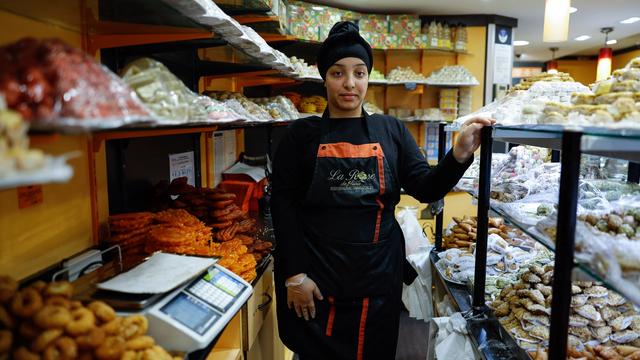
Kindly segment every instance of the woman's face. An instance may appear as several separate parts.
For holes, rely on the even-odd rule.
[[[348,57],[340,60],[330,67],[326,74],[325,85],[327,89],[328,106],[332,117],[359,116],[362,105],[367,91],[368,83],[368,71],[366,65],[361,59],[353,57]]]

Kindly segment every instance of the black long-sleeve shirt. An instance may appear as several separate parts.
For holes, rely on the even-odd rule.
[[[276,265],[282,279],[301,273],[306,273],[308,258],[299,217],[302,202],[311,183],[321,134],[320,117],[311,117],[297,120],[290,125],[277,150],[273,164],[271,210],[273,216],[276,239]],[[444,197],[457,183],[471,163],[472,159],[463,164],[456,162],[451,150],[435,168],[430,167],[410,133],[402,123],[393,117],[372,115],[372,120],[383,122],[385,134],[393,139],[394,148],[384,148],[385,155],[401,186],[409,194],[423,203],[436,201]],[[350,118],[346,119],[331,119],[328,140],[332,142],[347,142],[358,145],[369,143],[364,118]],[[393,208],[400,200],[399,188],[391,198],[391,204]]]

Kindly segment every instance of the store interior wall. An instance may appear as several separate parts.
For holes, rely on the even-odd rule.
[[[583,60],[564,60],[560,59],[558,62],[558,71],[561,72],[569,73],[576,81],[588,86],[596,81],[597,64],[596,60],[589,59]]]
[[[619,69],[625,66],[633,59],[637,57],[640,57],[640,48],[635,50],[616,55],[615,54],[612,60],[612,70]]]

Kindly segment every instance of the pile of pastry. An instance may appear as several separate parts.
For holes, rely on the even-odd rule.
[[[12,358],[17,360],[38,359],[99,359],[103,360],[122,359],[148,359],[171,360],[175,359],[165,350],[156,344],[153,338],[147,335],[148,321],[142,314],[124,317],[117,316],[113,308],[98,300],[87,304],[71,299],[75,288],[67,281],[46,283],[39,281],[19,290],[16,281],[7,276],[0,276],[0,359]]]
[[[477,236],[477,217],[473,217],[465,215],[463,218],[453,217],[455,224],[449,229],[445,230],[445,233],[443,237],[443,248],[447,249],[454,248],[468,248],[475,243]],[[505,239],[509,239],[506,226],[503,219],[498,217],[493,217],[489,219],[489,234],[496,234]]]
[[[537,75],[525,78],[518,84],[510,89],[509,92],[510,93],[520,90],[526,90],[530,89],[533,84],[537,82],[574,82],[575,80],[567,73],[559,72],[555,74],[544,72]]]

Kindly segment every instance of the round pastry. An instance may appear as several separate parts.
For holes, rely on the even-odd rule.
[[[156,344],[153,338],[145,335],[146,336],[140,336],[127,341],[126,345],[126,349],[129,350],[139,351],[147,349],[152,347]]]
[[[67,281],[55,281],[57,282],[52,282],[48,284],[44,291],[45,296],[61,296],[69,298],[73,295],[73,286]]]
[[[41,293],[42,293],[47,286],[47,283],[41,280],[39,280],[29,285],[29,287],[34,289]]]
[[[595,104],[610,104],[614,103],[617,99],[622,98],[633,98],[633,93],[631,92],[620,92],[616,93],[608,93],[600,95],[595,98]]]
[[[104,323],[108,323],[116,318],[116,314],[113,308],[101,301],[92,301],[87,307],[94,313],[98,320]]]
[[[144,335],[148,329],[148,321],[145,316],[141,315],[133,315],[123,319],[122,324],[122,335],[124,335],[125,339],[132,339],[132,338]]]
[[[36,338],[41,334],[42,330],[30,321],[25,321],[20,324],[20,325],[18,329],[18,333],[21,337],[26,339],[28,340],[32,340]]]
[[[43,307],[43,302],[42,298],[40,294],[36,289],[32,288],[26,288],[16,293],[13,298],[11,305],[11,309],[14,314],[19,317],[26,318],[33,316],[37,312]]]
[[[99,346],[104,342],[106,338],[106,334],[104,330],[100,328],[93,328],[87,333],[76,338],[76,343],[80,349],[93,349]]]
[[[71,302],[66,297],[60,296],[52,296],[54,297],[50,297],[45,300],[45,305],[47,305],[58,306],[63,307],[69,310],[71,309]]]
[[[601,124],[605,124],[610,123],[614,121],[614,119],[611,114],[607,111],[601,110],[597,110],[593,115],[593,119],[594,123]]]
[[[47,347],[44,352],[43,360],[73,360],[77,358],[78,353],[76,344],[72,338],[66,337],[61,337],[52,344]]]
[[[566,120],[565,116],[560,113],[556,112],[551,112],[547,114],[545,115],[547,116],[543,116],[543,123],[557,124],[561,124],[565,122]]]
[[[554,113],[558,113],[566,116],[566,114],[570,111],[571,107],[561,103],[553,102],[547,102],[543,111],[546,114]]]
[[[51,344],[56,340],[63,335],[63,330],[59,329],[49,329],[51,330],[46,330],[41,333],[32,344],[32,350],[39,353],[43,351]]]
[[[34,323],[38,326],[43,329],[56,329],[60,328],[64,329],[72,320],[72,317],[70,313],[66,308],[59,306],[48,305],[43,307],[40,311],[38,311],[34,317]]]
[[[625,80],[614,83],[611,88],[612,92],[631,92],[640,91],[640,81],[636,80]]]
[[[13,319],[9,313],[2,304],[1,306],[0,304],[0,325],[5,328],[9,329],[13,328],[14,324],[14,323]]]
[[[7,330],[0,330],[0,354],[2,354],[6,353],[10,350],[13,343],[13,334],[11,331]]]
[[[14,295],[17,291],[18,287],[18,283],[12,278],[8,276],[2,275],[0,278],[0,303],[5,303],[9,301]]]
[[[40,360],[40,356],[28,350],[26,347],[22,346],[14,351],[13,356],[14,360]]]
[[[68,334],[75,336],[86,333],[95,327],[95,317],[92,311],[88,309],[83,308],[79,308],[71,311],[71,316],[72,320],[66,325],[65,329]]]
[[[95,350],[95,354],[98,359],[103,360],[119,360],[125,351],[125,347],[126,343],[124,338],[117,336],[106,338],[104,342]]]
[[[122,318],[118,317],[117,317],[112,320],[108,322],[101,326],[101,329],[108,335],[115,335],[119,334],[122,326]]]

